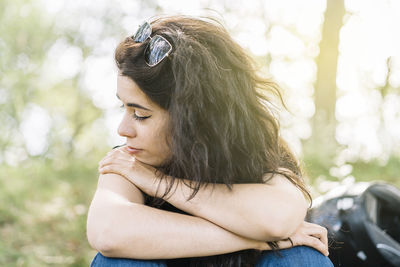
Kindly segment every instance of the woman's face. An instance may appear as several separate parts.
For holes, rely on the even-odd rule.
[[[140,161],[155,167],[160,166],[170,158],[171,154],[170,148],[167,144],[167,139],[169,138],[168,127],[170,117],[167,111],[163,109],[149,99],[145,94],[133,80],[126,76],[118,75],[117,82],[117,97],[121,100],[125,110],[123,118],[119,126],[118,131],[119,135],[126,138],[126,145],[128,150]]]

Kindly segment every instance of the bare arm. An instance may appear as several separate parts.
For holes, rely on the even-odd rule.
[[[292,235],[303,221],[305,217],[307,209],[307,203],[302,192],[289,181],[281,175],[275,175],[271,181],[267,184],[234,184],[231,191],[223,184],[205,186],[201,187],[199,191],[192,200],[187,200],[193,190],[181,181],[177,185],[175,190],[164,199],[176,207],[186,212],[208,220],[239,235],[258,240],[265,241],[275,241],[287,238]],[[146,192],[155,194],[154,186],[147,184],[149,180],[143,180],[139,187]],[[167,183],[162,183],[161,187],[165,187]],[[162,188],[159,192],[165,192]]]
[[[102,252],[105,256],[150,259],[173,258],[207,256],[232,252],[247,249],[268,249],[266,243],[238,236],[202,218],[169,212],[143,205],[143,194],[131,183],[117,174],[107,174],[99,176],[99,184],[88,214],[87,231],[88,240],[92,247]]]
[[[214,186],[202,186],[193,199],[187,200],[192,191],[181,179],[177,179],[176,188],[165,199],[176,207],[188,213],[205,219],[236,234],[252,239],[266,241],[272,241],[284,239],[292,235],[303,221],[305,217],[308,205],[301,191],[282,175],[276,175],[266,184],[234,184],[232,192],[223,184],[218,184]],[[161,182],[151,167],[134,159],[122,149],[111,152],[101,163],[100,171],[104,173],[118,173],[133,183],[148,195],[160,197],[165,190],[169,177]],[[160,187],[157,192],[158,184]]]

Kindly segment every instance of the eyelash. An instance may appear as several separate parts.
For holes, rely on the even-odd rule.
[[[142,116],[144,117],[138,116],[134,113],[133,116],[134,119],[140,121],[142,121],[150,117],[152,116]]]
[[[141,117],[143,116],[137,116],[134,112],[133,114],[133,118],[138,121],[142,121],[150,117],[151,117],[151,115],[149,116],[145,116]],[[125,107],[123,104],[119,107],[122,109]]]

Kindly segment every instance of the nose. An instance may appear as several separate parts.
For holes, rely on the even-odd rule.
[[[118,128],[118,134],[123,137],[132,138],[136,136],[136,132],[134,124],[132,121],[132,117],[126,112],[124,115],[122,120]]]

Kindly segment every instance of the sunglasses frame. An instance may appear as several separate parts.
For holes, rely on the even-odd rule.
[[[172,50],[172,46],[170,42],[164,37],[158,34],[151,37],[152,29],[151,25],[146,20],[145,22],[141,24],[136,32],[131,38],[137,43],[142,43],[146,41],[146,40],[150,38],[150,42],[147,45],[144,51],[145,62],[149,67],[153,67],[159,64],[164,58],[168,57],[170,53]],[[150,50],[151,45],[155,42],[156,42],[157,38],[159,38],[169,46],[169,48],[167,52],[156,62],[154,64],[150,64],[146,58],[147,50],[150,56],[154,50]],[[140,34],[142,35],[137,36],[141,31],[145,33]],[[147,32],[144,32],[145,29],[146,31],[146,27],[148,27]],[[145,36],[145,38],[142,37]],[[140,37],[142,38],[137,38]]]

